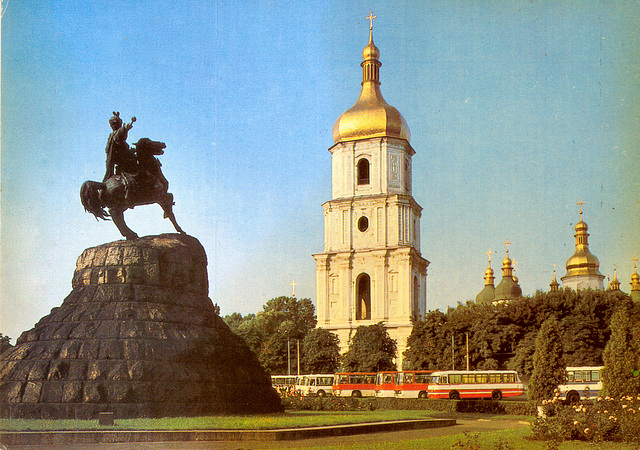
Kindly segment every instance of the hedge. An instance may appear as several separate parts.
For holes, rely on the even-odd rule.
[[[452,400],[418,399],[376,398],[330,397],[310,397],[288,396],[281,400],[286,410],[338,411],[390,410],[426,410],[447,412],[519,415],[536,415],[536,407],[534,402],[526,401],[501,401],[479,400]]]

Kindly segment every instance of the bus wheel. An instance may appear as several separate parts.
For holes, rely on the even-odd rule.
[[[326,395],[325,391],[323,390],[319,390],[317,393],[318,397],[325,397]]]
[[[460,400],[460,394],[456,391],[451,391],[449,395],[449,399],[454,400]]]
[[[360,391],[356,390],[354,390],[351,395],[353,396],[351,397],[362,397],[362,395]]]
[[[491,395],[491,399],[495,401],[498,401],[502,399],[502,394],[500,390],[494,390]]]
[[[427,392],[425,391],[420,391],[419,395],[418,396],[419,398],[424,399],[428,398]]]
[[[579,402],[580,401],[580,397],[579,393],[575,391],[572,391],[567,394],[566,399],[567,403],[571,404],[575,404]]]

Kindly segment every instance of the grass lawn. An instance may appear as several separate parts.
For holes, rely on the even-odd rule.
[[[530,432],[528,426],[506,430],[468,434],[461,433],[447,436],[389,442],[377,444],[367,444],[367,450],[413,450],[417,449],[426,450],[443,450],[452,448],[482,450],[491,450],[504,448],[516,450],[545,450],[549,448],[546,442],[529,440]],[[638,450],[637,444],[606,443],[591,444],[583,442],[565,442],[560,445],[559,450],[582,450],[586,448],[597,450]],[[339,446],[339,450],[362,450],[362,445],[358,444]],[[303,450],[333,450],[337,446],[326,446],[310,447],[306,446]],[[287,450],[295,450],[295,447],[287,447]]]
[[[115,426],[98,426],[97,420],[50,420],[28,419],[0,419],[0,430],[9,431],[16,431],[87,430],[91,429],[110,430],[174,430],[197,429],[251,430],[262,429],[295,428],[328,425],[412,419],[420,419],[441,416],[441,413],[433,411],[399,410],[381,410],[377,411],[346,411],[342,412],[330,411],[316,412],[306,411],[286,412],[282,414],[211,416],[167,418],[155,419],[115,419]]]

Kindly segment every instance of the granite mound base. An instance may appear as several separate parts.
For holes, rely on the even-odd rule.
[[[279,398],[271,386],[270,378],[243,340],[232,332],[216,313],[208,296],[207,263],[205,251],[196,238],[177,234],[166,234],[129,241],[118,241],[86,249],[78,259],[70,293],[60,307],[54,308],[31,329],[20,336],[15,346],[0,356],[0,417],[9,418],[85,419],[96,418],[100,412],[112,411],[116,418],[184,416],[226,413],[267,413],[284,411]]]

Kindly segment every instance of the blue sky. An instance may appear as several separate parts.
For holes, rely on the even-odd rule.
[[[414,197],[423,208],[421,254],[429,260],[427,309],[446,308],[471,299],[482,289],[487,249],[497,251],[492,264],[498,278],[506,238],[512,243],[510,250],[524,294],[547,289],[555,263],[560,277],[574,248],[573,227],[578,218],[577,200],[582,197],[592,252],[600,259],[602,274],[612,274],[616,263],[623,290],[628,292],[634,254],[640,256],[640,154],[639,55],[640,4],[636,1],[359,1],[339,2],[191,1],[173,2],[128,0],[74,1],[7,0],[2,20],[1,263],[0,332],[16,339],[69,294],[75,262],[83,249],[121,238],[112,223],[98,222],[80,206],[78,191],[83,180],[101,180],[111,112],[138,119],[128,136],[131,143],[144,136],[168,144],[161,161],[176,201],[175,216],[185,231],[199,239],[207,253],[211,297],[224,314],[257,312],[268,299],[291,293],[290,281],[295,280],[297,296],[315,299],[314,253],[323,251],[322,203],[331,198],[330,148],[332,123],[357,100],[361,78],[361,52],[368,40],[368,11],[375,13],[374,40],[380,50],[382,91],[386,100],[403,114],[412,132]],[[141,235],[173,232],[158,206],[145,206],[125,213],[128,224]]]

